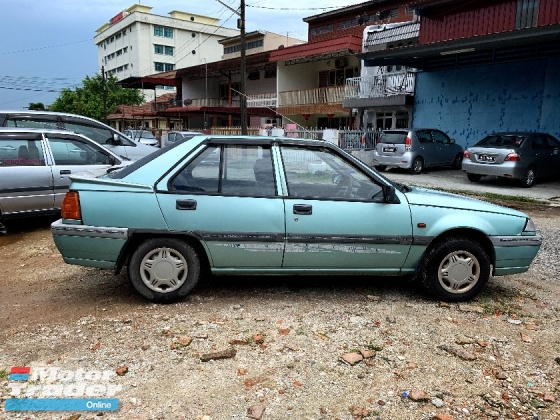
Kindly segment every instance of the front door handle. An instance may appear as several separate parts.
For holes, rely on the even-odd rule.
[[[312,205],[296,204],[293,206],[293,212],[294,214],[307,215],[311,215],[312,213]]]
[[[71,170],[60,170],[60,175],[67,175],[71,174]]]
[[[176,209],[179,210],[196,210],[197,206],[197,200],[188,199],[186,200],[177,200],[176,203]]]

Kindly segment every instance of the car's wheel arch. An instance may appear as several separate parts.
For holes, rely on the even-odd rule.
[[[436,247],[440,244],[454,238],[468,239],[477,243],[481,246],[486,253],[492,266],[495,267],[495,251],[492,243],[489,237],[481,231],[473,228],[457,228],[448,230],[433,238],[427,246],[422,256],[421,265],[425,263],[427,255]]]
[[[209,259],[206,251],[200,240],[195,234],[187,232],[171,232],[167,231],[163,232],[157,231],[134,231],[129,237],[126,243],[121,250],[115,268],[115,274],[119,274],[123,267],[128,264],[132,255],[139,246],[146,240],[158,238],[171,238],[178,239],[193,247],[199,256],[201,267],[201,271],[204,272],[210,267]]]

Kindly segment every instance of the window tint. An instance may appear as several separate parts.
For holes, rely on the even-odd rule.
[[[50,137],[48,139],[52,154],[56,165],[107,165],[111,164],[110,156],[101,150],[88,143],[83,142],[77,139]]]
[[[286,146],[282,148],[282,157],[286,173],[286,178],[288,186],[288,196],[293,197],[302,197],[324,199],[353,199],[368,200],[376,196],[382,198],[381,187],[375,183],[359,169],[353,166],[329,149],[310,149]]]
[[[438,131],[432,131],[432,135],[435,142],[438,143],[443,144],[447,144],[450,142],[448,137],[442,132]]]
[[[523,142],[525,136],[521,135],[490,135],[485,138],[476,144],[476,146],[507,147],[519,147]]]
[[[427,131],[417,131],[416,134],[420,143],[431,143],[434,141],[433,140],[429,132]]]
[[[20,138],[0,137],[0,167],[13,166],[45,166],[44,156],[41,141],[36,139],[24,139],[18,136]]]
[[[550,149],[560,148],[560,141],[559,141],[555,138],[551,136],[547,135],[547,139],[548,143]]]
[[[276,192],[270,147],[229,145],[224,147],[223,154],[223,169],[220,176],[220,148],[215,146],[206,149],[183,169],[171,182],[171,190],[199,193],[219,193],[234,196],[274,196]]]
[[[381,138],[380,143],[399,144],[405,144],[406,136],[407,138],[407,133],[403,132],[383,132]]]

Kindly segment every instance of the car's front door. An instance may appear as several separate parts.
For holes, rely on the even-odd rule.
[[[407,203],[384,203],[381,185],[360,169],[329,148],[314,149],[283,145],[281,152],[287,189],[285,200],[286,216],[286,245],[283,268],[287,270],[294,269],[299,272],[303,269],[325,269],[329,271],[346,272],[396,273],[401,269],[409,252],[412,232],[410,211]]]
[[[158,184],[157,194],[164,217],[171,231],[191,233],[200,239],[205,246],[214,270],[218,272],[249,268],[255,271],[281,268],[284,243],[284,202],[277,194],[270,146],[242,145],[225,144],[209,146],[199,155]]]
[[[54,201],[53,194],[53,179],[51,168],[45,158],[41,133],[23,133],[0,133],[0,214],[7,215],[22,212],[42,210],[52,210]]]

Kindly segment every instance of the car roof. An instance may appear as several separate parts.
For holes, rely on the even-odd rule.
[[[487,134],[485,137],[491,136],[494,135],[541,135],[547,135],[547,133],[541,132],[518,131],[512,131],[510,132],[499,132]]]
[[[196,131],[180,130],[172,130],[167,134],[172,133],[190,134],[196,134],[201,135],[204,134],[200,131]]]
[[[24,132],[43,133],[60,134],[69,135],[67,134],[77,135],[86,138],[81,134],[62,129],[46,128],[37,128],[15,127],[0,127],[0,132]],[[91,142],[93,140],[87,139]]]
[[[47,115],[65,117],[70,117],[83,119],[109,128],[114,131],[118,131],[112,127],[102,122],[92,118],[81,115],[70,113],[56,112],[52,111],[32,110],[0,110],[0,115],[9,115],[13,114],[22,115]]]

